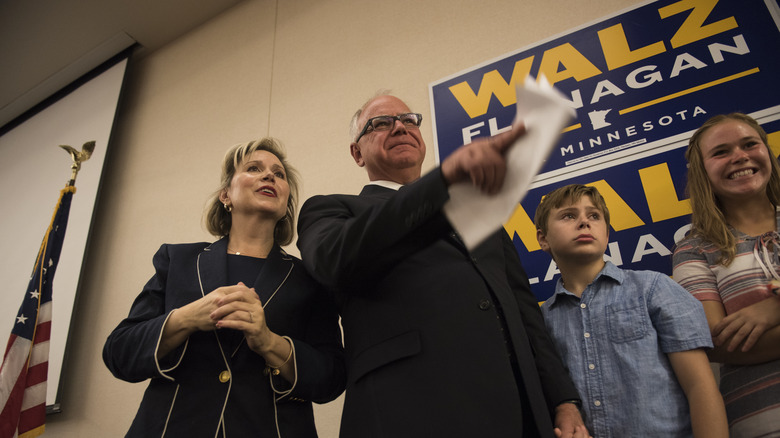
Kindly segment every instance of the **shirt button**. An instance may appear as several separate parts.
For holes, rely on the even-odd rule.
[[[482,310],[488,310],[490,307],[490,301],[487,299],[482,299],[479,304],[479,308]]]
[[[225,383],[229,381],[231,376],[229,371],[227,370],[223,370],[219,375],[219,380],[220,382]]]
[[[477,259],[476,257],[472,257],[471,260],[476,266],[477,263]]]
[[[586,338],[590,338],[590,336],[591,336],[589,332],[585,332],[587,333],[584,333],[584,337]]]
[[[585,307],[586,309],[587,305],[583,303],[582,304],[581,302],[580,307],[584,309]]]
[[[601,402],[599,400],[595,400],[594,403],[594,405],[598,407],[601,406]]]
[[[595,365],[594,364],[590,364],[589,363],[588,368],[591,370],[595,369]]]

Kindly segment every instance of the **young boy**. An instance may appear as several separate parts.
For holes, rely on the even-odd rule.
[[[603,198],[595,188],[581,185],[569,185],[550,192],[538,206],[535,217],[538,241],[542,249],[553,257],[561,274],[554,293],[542,306],[546,324],[583,400],[585,423],[594,437],[729,437],[725,409],[704,349],[713,347],[702,304],[667,276],[656,272],[623,270],[602,259],[608,244],[609,213]]]

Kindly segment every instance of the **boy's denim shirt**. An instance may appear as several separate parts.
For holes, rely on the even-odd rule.
[[[688,403],[667,357],[669,353],[712,347],[711,335],[701,303],[666,275],[657,272],[622,270],[607,261],[605,266],[583,293],[581,298],[567,291],[559,279],[554,295],[541,306],[545,321],[562,359],[568,368],[582,399],[586,425],[594,437],[675,437],[692,436]]]

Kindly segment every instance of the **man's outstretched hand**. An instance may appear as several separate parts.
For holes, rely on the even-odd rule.
[[[521,123],[516,123],[511,130],[491,137],[481,138],[456,150],[442,162],[441,167],[443,176],[448,185],[464,181],[470,180],[472,184],[486,194],[495,194],[501,189],[506,175],[506,153],[516,140],[526,132],[525,126]]]

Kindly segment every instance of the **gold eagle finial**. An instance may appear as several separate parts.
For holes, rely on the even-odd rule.
[[[91,156],[95,147],[95,141],[88,141],[82,146],[82,150],[79,151],[68,145],[59,145],[72,156],[73,163],[71,167],[72,171],[71,180],[71,184],[75,182],[76,176],[81,167],[81,163],[88,160]]]

